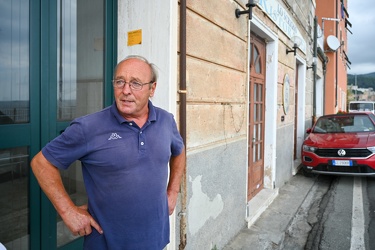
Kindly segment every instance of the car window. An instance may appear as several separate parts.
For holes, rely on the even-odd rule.
[[[342,130],[339,123],[339,120],[338,120],[331,117],[327,118],[319,118],[314,128],[313,132],[318,133],[338,133],[342,132]]]
[[[360,132],[364,132],[375,131],[375,127],[373,122],[371,120],[368,115],[347,115],[343,116],[337,116],[323,117],[319,118],[313,130],[314,133],[345,133]]]

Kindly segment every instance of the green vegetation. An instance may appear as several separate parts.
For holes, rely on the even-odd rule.
[[[375,72],[372,73],[359,75],[357,75],[357,82],[358,88],[373,88],[375,91]],[[347,77],[347,81],[348,85],[355,85],[355,75],[348,74]]]

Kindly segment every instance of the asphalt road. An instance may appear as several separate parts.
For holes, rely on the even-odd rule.
[[[316,181],[313,187],[292,222],[286,233],[286,237],[283,244],[282,249],[333,250],[352,250],[375,249],[375,178],[330,176],[320,175],[315,177]]]

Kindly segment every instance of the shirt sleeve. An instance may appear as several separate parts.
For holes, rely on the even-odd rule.
[[[172,140],[171,151],[172,156],[176,156],[181,154],[184,147],[184,143],[182,138],[177,128],[177,125],[175,120],[174,119],[173,114],[172,116],[172,132],[173,136]]]
[[[84,134],[82,130],[82,125],[77,121],[73,121],[69,127],[60,135],[47,144],[42,150],[43,155],[45,156],[48,161],[58,168],[63,169],[67,169],[74,161],[78,160],[83,157],[86,153],[87,147],[86,140]]]

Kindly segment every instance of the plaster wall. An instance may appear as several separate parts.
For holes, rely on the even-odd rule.
[[[174,1],[160,1],[160,2],[144,0],[119,0],[118,3],[118,57],[118,62],[130,55],[140,55],[146,57],[151,63],[155,64],[158,71],[157,89],[152,100],[156,106],[163,108],[176,115],[177,109],[177,50],[178,35],[177,31],[178,19],[178,2]],[[137,43],[131,42],[135,37],[141,40]]]
[[[277,129],[277,142],[276,146],[278,150],[276,154],[277,161],[276,162],[276,170],[275,187],[277,188],[281,187],[292,177],[294,164],[293,161],[293,140],[290,139],[294,137],[294,129],[293,124],[289,124],[291,125],[284,126]]]
[[[196,150],[189,153],[188,196],[188,205],[187,214],[188,228],[187,232],[188,244],[186,249],[214,249],[212,248],[222,249],[245,225],[246,189],[246,159],[247,141],[243,139],[233,142],[225,143],[211,147],[208,147],[203,150]]]
[[[235,2],[224,0],[208,1],[188,0],[187,5],[187,33],[186,40],[187,58],[186,62],[187,72],[187,148],[188,152],[187,173],[188,198],[187,203],[187,244],[186,249],[205,249],[222,248],[245,226],[246,208],[247,172],[247,127],[248,113],[247,100],[248,96],[247,89],[247,18],[236,19],[234,13],[235,8],[239,7]]]

